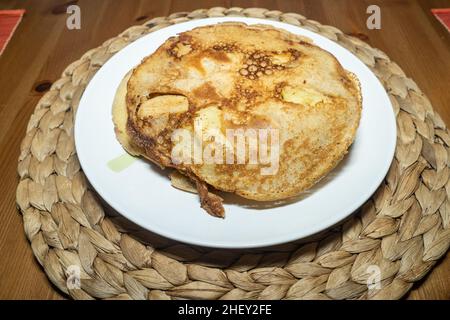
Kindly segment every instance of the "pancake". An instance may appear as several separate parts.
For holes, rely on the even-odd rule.
[[[122,115],[126,107],[127,116],[121,118],[121,130],[117,130],[117,116],[115,122],[118,139],[129,152],[141,155],[163,167],[172,167],[193,181],[200,195],[202,207],[212,215],[223,216],[222,199],[209,191],[211,187],[257,201],[279,201],[295,196],[312,186],[334,168],[346,154],[355,137],[361,114],[362,103],[358,79],[340,65],[333,55],[312,44],[309,40],[269,26],[255,25],[249,26],[239,23],[226,23],[197,28],[169,39],[132,71],[128,81],[124,80],[118,90],[122,97]],[[258,161],[252,161],[251,155],[256,146],[246,135],[243,161],[239,161],[238,143],[228,143],[228,129],[253,133],[266,132],[266,155],[277,155],[275,161],[262,160],[262,154],[256,152]],[[212,163],[199,159],[195,151],[196,142],[211,148],[209,154],[215,159],[225,159],[230,151],[232,163],[216,161]],[[191,133],[193,140],[173,139],[179,131]],[[182,151],[184,162],[174,158],[174,150]],[[264,136],[258,135],[257,140],[261,142]],[[199,154],[205,156],[205,148]],[[208,133],[215,132],[214,138]],[[223,149],[218,141],[222,141]]]
[[[116,137],[126,152],[133,156],[143,157],[151,161],[160,166],[159,164],[148,157],[146,157],[145,150],[135,144],[132,140],[127,131],[128,116],[126,102],[127,84],[132,72],[130,71],[125,76],[120,83],[115,95],[112,108],[112,116]],[[175,170],[170,173],[169,176],[173,187],[191,193],[198,193],[195,185],[188,177]],[[219,214],[223,215],[221,210],[216,210],[215,215]]]
[[[127,126],[128,116],[126,104],[127,83],[132,73],[130,70],[125,76],[120,83],[115,95],[112,108],[112,116],[116,137],[126,152],[133,156],[137,157],[141,156],[151,161],[153,161],[145,156],[145,150],[134,144],[127,132]],[[197,191],[191,180],[176,170],[169,174],[172,186],[176,188],[187,192],[196,193]]]
[[[145,151],[138,146],[134,144],[130,136],[128,135],[127,130],[128,115],[127,111],[126,100],[127,84],[132,72],[130,70],[125,76],[120,83],[113,101],[112,113],[112,117],[114,124],[114,128],[116,136],[118,140],[122,146],[130,155],[135,156],[145,156]]]

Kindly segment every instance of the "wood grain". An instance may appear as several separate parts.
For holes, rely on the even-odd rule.
[[[396,0],[385,1],[325,0],[302,0],[284,1],[270,0],[248,1],[195,1],[133,0],[129,1],[105,0],[56,1],[50,0],[1,0],[0,9],[27,9],[24,18],[0,59],[1,76],[0,81],[0,217],[2,222],[0,226],[0,299],[59,299],[64,298],[49,282],[34,257],[23,231],[22,219],[15,206],[15,192],[18,179],[16,172],[19,145],[23,137],[27,123],[36,103],[51,83],[58,79],[65,66],[77,59],[85,52],[134,24],[139,24],[152,17],[165,15],[177,11],[187,11],[215,6],[263,7],[288,12],[297,12],[325,24],[333,25],[347,33],[355,35],[386,52],[419,86],[430,99],[434,107],[449,126],[450,120],[450,35],[430,13],[430,8],[450,7],[450,0],[422,0],[418,1]],[[408,294],[408,299],[450,299],[450,258],[448,254],[440,264]],[[380,5],[382,12],[382,30],[368,30],[366,26],[366,7],[371,4]],[[81,8],[81,30],[67,30],[66,25],[66,6],[76,2]]]

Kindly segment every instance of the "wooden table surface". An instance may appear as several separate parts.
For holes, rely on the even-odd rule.
[[[407,75],[413,78],[431,101],[446,123],[450,126],[450,35],[430,13],[430,8],[450,8],[450,0],[388,0],[384,1],[370,0],[365,1],[353,0],[294,0],[290,1],[272,0],[239,1],[223,0],[212,1],[116,0],[85,0],[73,1],[35,0],[1,0],[0,9],[26,9],[26,14],[0,59],[0,287],[0,299],[59,299],[64,298],[50,283],[34,258],[32,251],[23,231],[22,218],[15,206],[15,194],[18,178],[16,171],[20,145],[28,121],[38,100],[53,81],[57,80],[65,67],[89,49],[97,46],[132,25],[143,23],[146,19],[179,11],[189,11],[216,6],[262,7],[287,12],[296,12],[325,24],[333,25],[347,33],[355,35],[384,51],[403,68]],[[415,285],[406,298],[413,299],[450,299],[450,255],[446,256],[427,277]],[[366,7],[374,3],[381,7],[382,30],[368,30],[366,26]],[[66,25],[66,6],[77,3],[81,9],[81,30],[67,30]]]

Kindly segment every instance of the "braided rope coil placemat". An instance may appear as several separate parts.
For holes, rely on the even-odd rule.
[[[17,203],[23,215],[24,228],[35,256],[54,285],[74,299],[374,299],[399,299],[410,289],[415,281],[420,280],[448,250],[450,242],[450,182],[449,178],[450,136],[443,122],[413,80],[406,77],[400,67],[379,50],[330,26],[325,26],[294,13],[285,13],[258,8],[212,8],[174,14],[153,19],[140,26],[134,26],[85,54],[66,68],[61,77],[40,100],[28,124],[26,136],[22,142],[18,168],[20,180],[17,190]],[[397,116],[398,142],[395,158],[385,180],[374,195],[357,213],[337,227],[301,241],[257,250],[218,250],[185,245],[150,233],[111,213],[90,188],[77,160],[73,137],[73,119],[82,93],[91,78],[108,59],[126,45],[144,35],[169,25],[194,19],[218,16],[244,16],[277,20],[309,29],[337,42],[355,54],[377,75],[389,94]],[[373,266],[380,272],[378,286],[370,287],[366,284],[373,275]],[[81,280],[79,289],[71,282],[78,268]]]

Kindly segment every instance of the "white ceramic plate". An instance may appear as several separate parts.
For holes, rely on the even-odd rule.
[[[177,24],[151,33],[130,44],[115,55],[97,72],[87,87],[80,102],[75,123],[75,140],[77,152],[83,170],[92,185],[103,199],[124,216],[142,227],[172,239],[203,246],[227,248],[245,248],[275,245],[308,236],[334,225],[352,213],[370,197],[385,177],[394,155],[396,140],[396,122],[390,101],[382,85],[371,71],[357,58],[347,50],[326,38],[310,31],[288,24],[267,20],[249,18],[227,17],[203,19]],[[226,21],[238,21],[250,24],[268,24],[312,39],[316,45],[332,53],[346,69],[356,74],[362,84],[363,104],[362,118],[355,141],[349,153],[340,165],[317,186],[295,202],[282,206],[263,209],[253,207],[251,202],[235,197],[227,197],[225,203],[226,219],[213,218],[201,209],[197,195],[180,191],[172,187],[168,178],[146,161],[139,159],[120,172],[115,172],[106,164],[126,153],[115,138],[111,116],[111,108],[115,92],[121,80],[128,71],[140,63],[141,59],[155,51],[166,39],[179,33],[200,26],[218,23]]]

